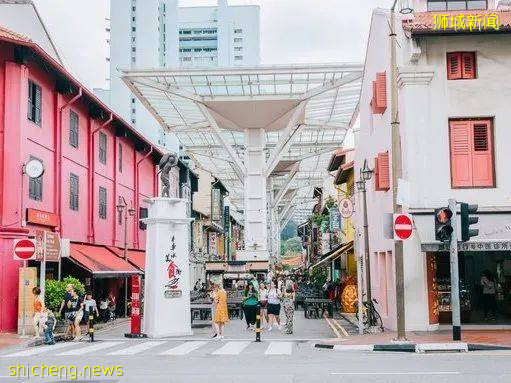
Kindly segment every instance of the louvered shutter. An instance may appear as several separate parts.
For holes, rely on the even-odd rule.
[[[476,71],[475,62],[475,53],[473,52],[465,52],[461,54],[462,58],[462,78],[465,79],[475,79],[475,69]]]
[[[447,76],[449,80],[457,79],[461,79],[462,77],[462,66],[461,62],[462,54],[458,52],[454,53],[448,53],[447,56]]]
[[[375,190],[380,190],[379,181],[380,176],[379,175],[378,157],[376,157],[374,161],[374,186]]]
[[[472,143],[472,167],[473,187],[489,187],[494,186],[493,167],[493,156],[491,125],[490,121],[471,121]]]
[[[450,145],[451,167],[451,175],[452,187],[468,187],[472,186],[472,166],[471,133],[471,123],[468,121],[450,121]]]
[[[387,102],[386,81],[386,72],[381,72],[383,73],[377,73],[376,76],[376,93],[375,97],[376,103],[377,108],[381,110],[380,114],[384,112],[387,106]]]
[[[32,94],[33,85],[31,81],[28,81],[28,102],[27,115],[29,120],[33,120],[33,92]]]
[[[35,86],[35,121],[33,121],[37,124],[41,124],[41,114],[42,100],[42,96],[41,91],[42,93],[41,87],[37,85],[33,85]]]
[[[379,185],[379,190],[389,190],[390,186],[389,156],[388,152],[378,153],[378,163]]]

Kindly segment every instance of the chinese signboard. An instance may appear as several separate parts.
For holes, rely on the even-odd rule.
[[[466,14],[433,14],[433,29],[438,30],[452,30],[457,31],[461,30],[466,31],[482,31],[490,29],[497,31],[500,29],[500,24],[498,14]]]
[[[483,242],[469,242],[459,243],[458,247],[458,251],[511,251],[511,241],[505,240],[490,240]],[[421,246],[423,251],[427,252],[444,251],[449,251],[449,244],[439,243],[423,243]]]
[[[36,259],[40,261],[44,259],[50,262],[58,262],[60,258],[61,248],[61,244],[60,237],[58,233],[41,230],[36,230],[35,234],[37,253]]]
[[[211,220],[218,223],[218,222],[222,221],[223,211],[222,213],[221,204],[221,193],[220,189],[214,188],[211,191]]]
[[[329,212],[329,219],[330,217],[329,224],[329,228],[331,232],[336,231],[341,229],[341,217],[339,211],[336,207],[333,207]]]
[[[182,292],[179,288],[179,282],[181,275],[181,270],[177,264],[175,263],[176,255],[175,251],[176,247],[175,240],[175,236],[172,236],[169,252],[165,254],[165,258],[167,277],[168,280],[165,286],[164,296],[167,298],[178,298],[182,296]]]
[[[136,275],[131,276],[131,292],[132,290],[131,299],[131,334],[140,334],[141,330],[140,305],[140,276]]]
[[[59,220],[57,215],[52,213],[39,210],[35,209],[29,208],[27,210],[27,222],[39,225],[46,226],[55,227],[59,225]]]

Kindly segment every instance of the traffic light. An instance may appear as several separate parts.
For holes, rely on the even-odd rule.
[[[449,241],[453,232],[453,228],[451,225],[451,220],[453,213],[449,208],[445,207],[443,208],[435,209],[435,239],[439,241],[444,242]]]
[[[474,224],[478,223],[479,219],[478,217],[471,216],[471,214],[477,213],[478,205],[474,204],[473,205],[465,203],[460,203],[461,225],[461,241],[464,242],[469,241],[471,237],[478,236],[480,231],[477,229],[471,229],[470,226]]]

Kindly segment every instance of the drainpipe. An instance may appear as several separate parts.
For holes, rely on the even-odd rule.
[[[134,240],[134,247],[138,249],[139,245],[139,232],[138,228],[139,216],[139,165],[152,154],[153,150],[153,146],[151,146],[149,152],[142,158],[136,163],[135,176],[135,200],[134,233],[135,233]]]
[[[59,227],[58,229],[62,236],[62,138],[63,116],[63,110],[78,100],[82,95],[82,87],[79,87],[78,92],[73,98],[59,108],[59,123],[56,127],[56,137],[55,135],[56,143],[56,148],[55,159],[56,157],[55,175],[56,199],[56,212],[59,218]]]
[[[109,118],[102,124],[93,130],[92,128],[92,124],[90,125],[89,144],[89,231],[88,238],[90,243],[94,243],[95,238],[94,223],[94,183],[95,178],[94,176],[95,170],[94,147],[93,142],[94,134],[105,127],[112,122],[114,114],[110,113]]]

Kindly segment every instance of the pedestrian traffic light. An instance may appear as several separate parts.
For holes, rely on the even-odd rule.
[[[471,229],[470,226],[474,224],[478,223],[479,219],[478,217],[471,216],[471,214],[475,214],[478,209],[478,205],[474,204],[460,203],[461,225],[461,241],[464,242],[469,241],[471,237],[478,236],[479,234],[479,229]]]
[[[451,224],[451,219],[453,215],[452,211],[449,208],[445,207],[443,208],[435,209],[435,239],[444,242],[449,241],[453,232],[453,228]]]

